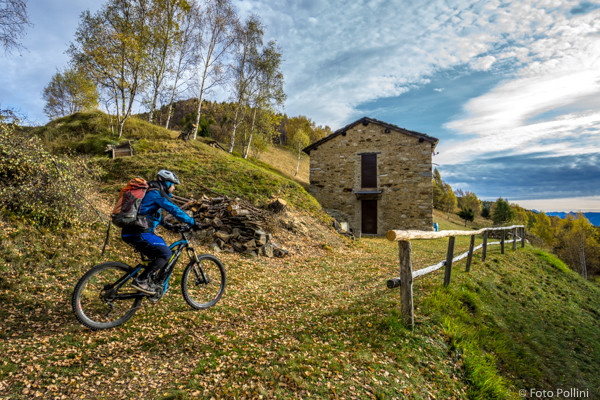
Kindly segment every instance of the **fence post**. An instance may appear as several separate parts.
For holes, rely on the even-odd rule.
[[[475,239],[475,235],[471,235],[471,237],[468,254],[466,266],[466,272],[469,272],[472,260],[474,245]]]
[[[401,286],[401,307],[403,322],[407,327],[413,328],[414,324],[413,286],[412,268],[411,259],[411,241],[399,241],[399,262]]]
[[[505,240],[506,232],[503,228],[501,231],[501,254],[505,254]]]
[[[454,236],[450,236],[449,239],[447,255],[445,266],[444,286],[448,286],[450,282],[451,276],[452,263],[454,250],[455,238]]]
[[[488,231],[486,230],[483,234],[483,241],[482,254],[481,261],[484,262],[486,258],[487,254],[487,247],[488,235]]]
[[[525,227],[522,227],[521,230],[521,247],[524,248],[525,246]]]
[[[514,252],[517,248],[517,228],[513,228],[513,241],[512,248]]]

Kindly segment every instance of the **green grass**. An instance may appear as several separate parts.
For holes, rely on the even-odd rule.
[[[102,178],[102,191],[116,198],[120,189],[133,177],[138,176],[153,180],[157,171],[164,168],[174,170],[184,183],[178,189],[178,196],[196,197],[204,193],[213,196],[218,193],[232,197],[241,197],[261,206],[275,196],[283,198],[295,209],[312,213],[322,220],[327,219],[314,198],[308,194],[303,186],[286,176],[276,168],[258,159],[245,160],[237,155],[232,155],[219,149],[207,146],[205,138],[197,141],[183,142],[177,139],[177,133],[132,117],[127,120],[122,138],[118,138],[110,132],[110,117],[99,111],[75,114],[52,121],[45,126],[33,129],[31,133],[41,138],[45,145],[55,152],[74,152],[94,156],[90,161],[90,165],[100,167]],[[103,152],[107,144],[114,144],[133,139],[134,156],[112,160]],[[274,151],[276,155],[285,151]]]
[[[267,203],[274,195],[283,198],[294,208],[310,212],[322,219],[326,218],[315,199],[299,184],[284,177],[275,170],[262,166],[199,142],[184,143],[180,141],[162,142],[155,142],[161,144],[161,153],[150,150],[138,151],[134,156],[112,160],[105,158],[96,158],[91,162],[105,171],[102,178],[105,184],[102,189],[108,193],[117,193],[131,177],[140,176],[146,179],[154,179],[156,172],[163,168],[172,170],[179,176],[183,183],[178,189],[176,194],[186,197],[197,197],[203,193],[215,197],[215,192],[232,197],[241,197],[259,205]]]
[[[48,149],[56,153],[73,152],[84,154],[102,155],[107,144],[119,144],[128,140],[141,141],[171,139],[177,137],[176,133],[132,116],[125,121],[123,136],[119,138],[117,134],[116,119],[112,117],[113,127],[111,131],[111,117],[98,110],[92,112],[80,112],[54,120],[44,126],[32,129],[30,133],[41,138]]]

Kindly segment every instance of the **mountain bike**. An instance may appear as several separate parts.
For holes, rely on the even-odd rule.
[[[151,261],[143,256],[141,263],[133,267],[120,262],[106,262],[93,267],[83,275],[76,285],[72,297],[72,307],[76,317],[81,324],[93,330],[109,329],[121,325],[130,319],[140,307],[143,299],[148,298],[151,302],[156,302],[165,295],[169,288],[169,282],[180,255],[186,250],[190,260],[183,272],[181,283],[181,288],[184,299],[191,307],[197,310],[210,308],[219,301],[224,292],[226,284],[226,272],[223,264],[215,255],[205,254],[198,255],[190,243],[187,230],[181,231],[182,239],[169,246],[173,254],[167,265],[155,274],[153,278],[155,294],[145,294],[131,287],[131,281]]]

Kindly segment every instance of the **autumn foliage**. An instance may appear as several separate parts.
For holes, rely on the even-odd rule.
[[[38,139],[17,132],[18,121],[13,120],[9,124],[6,116],[0,119],[0,198],[2,198],[3,209],[20,217],[33,224],[53,228],[58,228],[77,225],[90,218],[90,208],[86,203],[86,194],[92,189],[92,182],[90,178],[93,174],[82,161],[54,155],[46,151]]]

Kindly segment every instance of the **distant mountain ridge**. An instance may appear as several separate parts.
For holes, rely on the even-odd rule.
[[[584,212],[583,215],[589,220],[592,225],[596,226],[600,226],[600,212]],[[557,216],[564,219],[568,215],[570,214],[575,216],[578,213],[572,212],[547,212],[546,215],[551,216]]]

